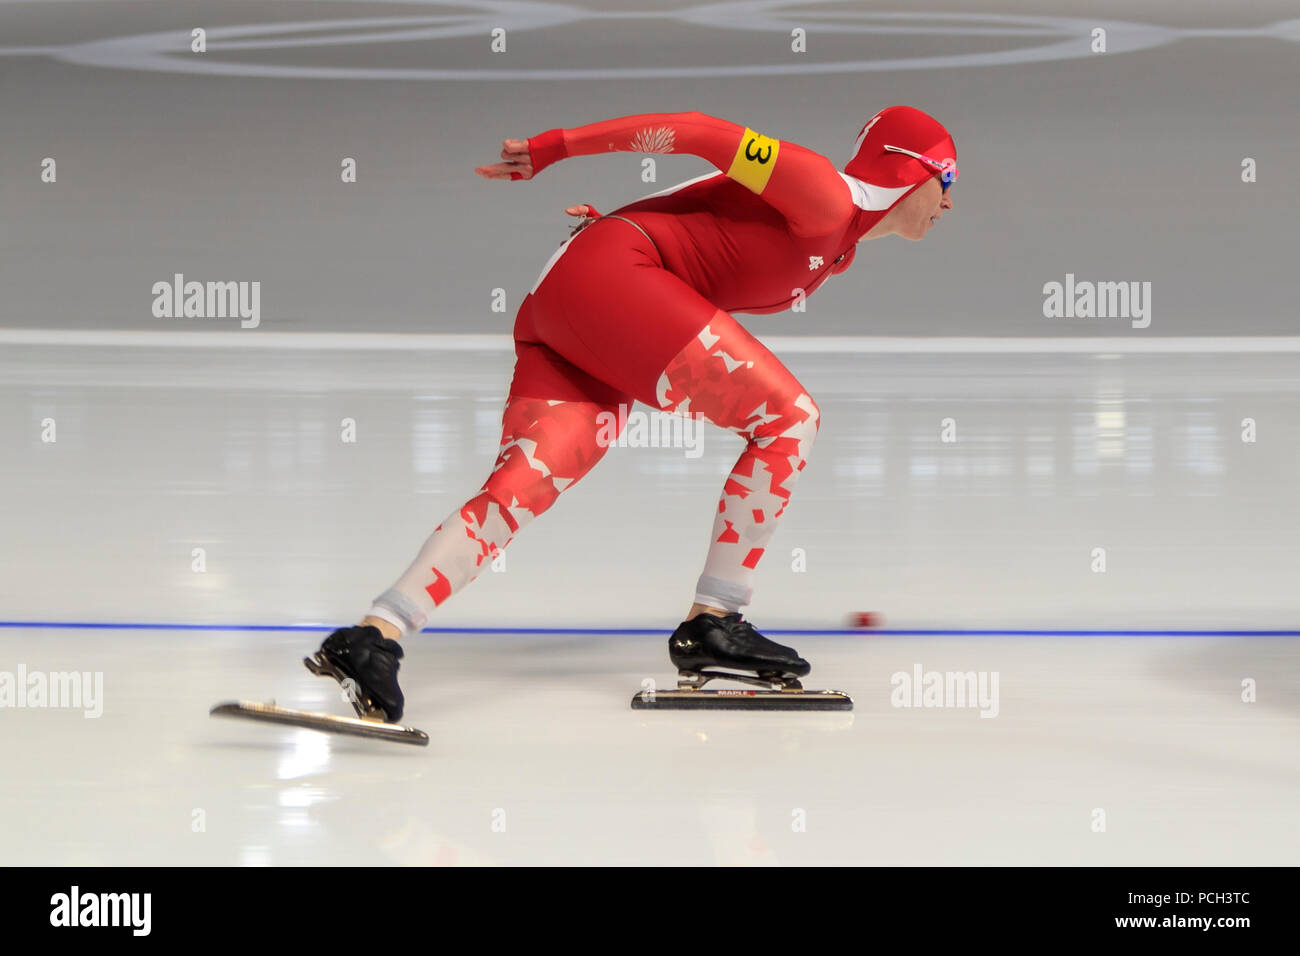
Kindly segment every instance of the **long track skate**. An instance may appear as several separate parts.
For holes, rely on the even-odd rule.
[[[805,690],[798,679],[774,673],[751,675],[709,668],[696,671],[680,670],[676,690],[657,690],[650,681],[631,700],[632,709],[655,710],[698,709],[751,710],[834,711],[853,710],[853,701],[846,693],[835,690]],[[749,685],[746,689],[724,688],[705,690],[705,685],[714,680],[730,680]]]
[[[237,701],[219,703],[210,710],[210,716],[237,717],[346,735],[380,739],[426,747],[429,741],[427,733],[412,727],[388,723],[384,711],[360,691],[355,681],[345,675],[318,651],[312,657],[304,658],[303,663],[314,675],[334,678],[339,682],[357,714],[356,718],[342,717],[320,712],[302,711],[278,706],[273,701],[265,703]]]

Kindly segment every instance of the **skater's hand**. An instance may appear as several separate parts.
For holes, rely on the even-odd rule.
[[[524,180],[531,179],[533,175],[533,168],[527,140],[505,139],[501,153],[502,162],[475,168],[475,172],[483,178],[513,180]]]
[[[572,216],[579,217],[579,221],[575,224],[570,233],[570,238],[601,216],[591,204],[578,204],[566,208],[565,212]]]

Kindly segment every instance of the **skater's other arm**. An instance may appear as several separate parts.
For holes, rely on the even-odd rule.
[[[559,159],[615,151],[651,153],[690,153],[706,159],[731,178],[757,194],[783,214],[796,234],[822,234],[833,230],[846,221],[855,209],[847,186],[830,160],[793,142],[772,139],[743,126],[702,113],[694,112],[637,114],[570,129],[552,129],[526,140],[506,140],[501,155],[504,162],[475,170],[487,178],[528,179]]]

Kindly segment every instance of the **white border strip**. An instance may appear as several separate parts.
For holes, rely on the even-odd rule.
[[[1300,353],[1300,336],[1088,337],[994,337],[774,336],[759,336],[772,351],[785,353],[926,354],[1180,353]],[[513,352],[513,337],[504,334],[414,333],[310,333],[245,330],[195,332],[128,330],[109,331],[22,329],[0,329],[0,345],[25,346],[207,348],[343,351]]]

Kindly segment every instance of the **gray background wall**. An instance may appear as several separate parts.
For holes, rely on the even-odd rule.
[[[745,319],[759,334],[1006,335],[1275,335],[1295,332],[1296,164],[1300,121],[1299,26],[1272,27],[1300,13],[1287,1],[1036,4],[1011,0],[913,5],[908,16],[885,22],[860,3],[777,4],[787,23],[809,29],[809,53],[790,54],[788,28],[752,29],[760,4],[736,4],[729,28],[685,22],[686,3],[573,3],[567,24],[530,30],[538,5],[332,2],[0,2],[0,289],[0,328],[212,330],[232,325],[154,319],[150,286],[178,271],[198,280],[260,280],[264,330],[508,332],[516,305],[568,228],[563,206],[588,200],[603,211],[712,168],[696,156],[660,157],[656,184],[640,182],[640,155],[572,159],[525,183],[487,182],[471,168],[495,159],[501,140],[638,112],[699,109],[802,144],[842,163],[861,122],[886,104],[909,103],[934,113],[952,128],[961,156],[955,209],[922,245],[893,238],[863,245],[854,267],[810,300],[807,313]],[[352,37],[344,44],[234,49],[221,28],[306,21],[466,16],[474,35],[358,44],[355,25],[279,37]],[[1116,319],[1044,319],[1042,285],[1068,273],[1081,279],[1151,281],[1153,322],[1145,331]],[[1015,51],[1065,41],[1087,51],[1090,23],[1107,27],[1110,52],[1036,62],[805,72],[835,62]],[[590,77],[561,79],[384,79],[193,74],[195,66],[247,74],[287,66],[339,70],[592,70]],[[635,68],[684,71],[769,64],[768,75],[608,77],[600,71]],[[151,69],[129,37],[163,33]],[[851,23],[958,32],[846,33]],[[487,23],[508,28],[507,53],[488,52]],[[186,53],[193,26],[210,29],[208,54]],[[345,155],[358,159],[359,183],[342,185],[338,166]],[[490,312],[490,290],[500,285],[511,296],[507,314]],[[58,160],[58,183],[42,184],[38,166],[47,155]],[[1258,183],[1241,182],[1242,157],[1258,160]],[[1047,24],[1068,12],[1076,23]]]

